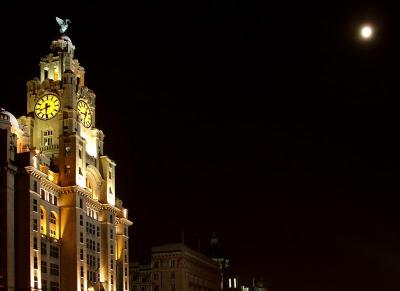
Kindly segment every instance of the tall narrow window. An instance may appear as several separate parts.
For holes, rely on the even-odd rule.
[[[38,227],[37,223],[37,219],[33,219],[33,230],[36,231],[37,231]]]
[[[55,66],[54,69],[54,80],[59,80],[59,75],[58,66]]]
[[[44,147],[50,146],[52,145],[53,137],[53,130],[50,129],[48,130],[43,131],[43,135],[42,142]]]
[[[55,212],[51,212],[50,217],[50,235],[51,237],[58,238],[58,223],[57,214]]]
[[[38,183],[35,179],[33,182],[33,191],[37,192],[38,190]]]
[[[37,212],[37,210],[38,204],[36,199],[33,199],[33,211],[36,212]]]

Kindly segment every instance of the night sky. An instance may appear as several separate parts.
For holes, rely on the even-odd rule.
[[[41,57],[49,53],[50,42],[58,36],[54,17],[69,18],[72,22],[67,33],[76,47],[76,56],[86,70],[86,85],[97,93],[97,127],[105,132],[105,151],[117,164],[117,194],[123,201],[135,223],[130,232],[133,259],[144,262],[150,257],[150,246],[180,241],[182,229],[188,244],[206,249],[212,232],[216,232],[233,263],[244,277],[263,276],[270,289],[280,291],[399,290],[400,286],[400,138],[400,69],[400,37],[399,8],[380,1],[324,1],[323,6],[304,2],[232,1],[132,2],[131,7],[113,1],[105,5],[82,6],[75,3],[69,8],[46,6],[38,2],[20,12],[21,2],[3,7],[0,19],[1,53],[0,106],[19,116],[26,113],[26,81],[38,76],[38,64]],[[368,44],[357,39],[357,29],[365,20],[377,26],[376,38]]]

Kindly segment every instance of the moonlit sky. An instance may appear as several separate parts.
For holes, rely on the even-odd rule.
[[[263,276],[271,290],[346,291],[399,290],[400,232],[399,202],[400,149],[399,93],[400,37],[397,7],[383,1],[329,1],[315,5],[303,2],[285,3],[233,1],[187,1],[183,3],[164,1],[131,2],[131,6],[115,2],[95,5],[74,4],[69,8],[36,4],[21,11],[19,1],[3,10],[0,23],[2,63],[1,106],[18,116],[25,113],[26,81],[37,76],[39,59],[49,52],[48,46],[58,33],[54,17],[69,18],[72,22],[67,34],[77,47],[76,56],[86,70],[86,84],[97,93],[97,126],[106,132],[105,151],[117,164],[117,193],[123,200],[136,224],[130,233],[133,259],[145,262],[153,245],[179,241],[183,229],[188,245],[197,246],[196,238],[200,237],[202,250],[206,248],[214,230],[243,278]],[[369,22],[379,29],[368,43],[360,41],[359,28]]]

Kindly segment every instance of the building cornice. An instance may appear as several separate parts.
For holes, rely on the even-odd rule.
[[[133,222],[125,218],[121,218],[117,217],[116,220],[116,224],[122,224],[130,226],[133,225]]]

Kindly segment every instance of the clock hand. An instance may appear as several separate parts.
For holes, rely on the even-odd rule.
[[[48,118],[48,114],[47,111],[50,106],[48,103],[45,103],[45,109],[46,113],[44,114],[46,114],[46,118]]]

